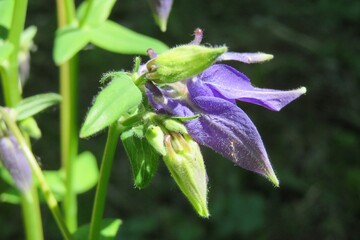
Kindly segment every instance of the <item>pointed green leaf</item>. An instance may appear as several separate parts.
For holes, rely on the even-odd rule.
[[[80,137],[84,138],[92,135],[98,132],[107,127],[116,121],[117,121],[120,116],[126,113],[131,109],[138,106],[141,103],[142,97],[141,91],[136,86],[133,82],[130,76],[125,73],[120,73],[113,77],[112,81],[103,89],[100,92],[96,98],[94,104],[90,109],[83,125],[80,132]]]
[[[1,62],[7,59],[10,55],[13,49],[13,45],[12,44],[8,42],[4,42],[4,41],[0,39],[0,65],[1,63]]]
[[[77,11],[77,16],[80,21],[84,21],[84,26],[93,26],[91,27],[97,26],[107,20],[116,1],[116,0],[95,0],[91,1],[84,1],[79,7]],[[88,11],[89,11],[86,16],[85,15],[87,10]],[[84,16],[87,18],[83,20]],[[86,8],[90,7],[90,9],[89,10]],[[89,6],[89,2],[91,3]]]
[[[154,49],[155,52],[160,53],[168,49],[166,45],[158,40],[149,37],[135,32],[116,23],[108,20],[102,24],[95,28],[91,29],[91,43],[106,50],[118,53],[127,54],[146,54],[147,49],[150,48]]]
[[[59,94],[51,93],[44,93],[46,94],[42,94],[34,95],[34,96],[23,99],[15,108],[15,110],[17,114],[17,119],[18,121],[32,116],[46,109],[47,108],[59,103],[61,101],[61,97]]]
[[[59,65],[67,61],[83,48],[89,43],[89,33],[83,29],[78,28],[71,26],[59,29],[56,33],[55,43],[54,47],[53,56],[55,63]]]
[[[156,172],[158,165],[159,159],[159,155],[153,147],[149,144],[146,138],[138,138],[133,128],[121,134],[121,139],[131,164],[134,180],[135,187],[139,188],[139,189],[147,187],[151,181]]]
[[[90,152],[86,151],[79,154],[74,164],[74,191],[77,193],[83,193],[89,190],[95,186],[96,186],[98,178],[99,173],[96,159],[94,155]]]
[[[103,219],[101,222],[101,227],[100,236],[99,240],[110,240],[115,239],[117,233],[120,226],[122,222],[120,219]],[[73,235],[73,239],[76,240],[81,240],[86,239],[88,238],[89,230],[89,224],[87,224],[78,228],[78,229]]]

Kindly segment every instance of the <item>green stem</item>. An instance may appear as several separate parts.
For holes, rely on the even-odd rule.
[[[13,50],[8,60],[8,65],[0,71],[3,83],[3,89],[5,104],[10,107],[16,106],[21,99],[21,88],[19,87],[18,62],[18,58],[20,46],[20,42],[21,34],[24,28],[28,0],[20,0],[14,2],[14,7],[11,25],[8,38],[7,40],[13,45]],[[42,223],[39,204],[36,187],[34,185],[31,192],[26,195],[22,195],[21,201],[25,227],[26,237],[27,240],[36,239],[43,240],[43,234]]]
[[[21,202],[26,232],[26,238],[29,240],[35,239],[42,240],[43,238],[42,230],[42,225],[40,212],[40,208],[38,202],[39,202],[38,198],[37,189],[34,185],[31,191],[26,195],[22,195]]]
[[[76,193],[73,187],[74,175],[73,164],[77,156],[78,142],[77,119],[77,109],[76,105],[77,101],[77,75],[76,71],[77,67],[77,57],[75,57],[60,66],[60,93],[63,97],[60,109],[61,129],[61,145],[62,167],[65,171],[65,179],[66,192],[64,198],[64,206],[65,220],[70,230],[71,231],[75,231],[77,227],[77,202]]]
[[[24,27],[26,15],[27,5],[27,0],[20,0],[14,2],[14,8],[11,26],[8,38],[8,41],[13,45],[13,49],[9,58],[9,65],[6,71],[7,78],[2,80],[7,82],[7,86],[4,89],[5,101],[8,107],[14,107],[21,99],[21,95],[19,90],[18,67],[18,55],[20,46],[20,37]]]
[[[66,190],[64,198],[64,208],[65,220],[71,232],[75,231],[77,227],[77,197],[73,187],[74,176],[73,163],[77,157],[78,145],[77,116],[77,71],[78,65],[77,56],[75,55],[72,59],[60,65],[60,93],[62,96],[62,102],[60,108],[61,148],[61,155],[62,167],[65,173],[65,184]],[[59,28],[63,27],[72,23],[75,19],[75,6],[73,0],[57,0],[58,24]]]
[[[40,167],[39,166],[37,161],[32,152],[27,145],[26,141],[16,124],[13,121],[7,112],[0,108],[0,113],[6,124],[17,140],[21,149],[29,163],[30,167],[31,167],[33,172],[39,183],[40,188],[43,193],[45,199],[55,219],[57,224],[63,235],[64,239],[69,240],[71,239],[71,235],[64,221],[59,207],[56,199],[52,193],[47,183]]]
[[[93,207],[92,216],[90,225],[89,240],[95,240],[99,239],[101,222],[103,215],[105,204],[107,189],[113,161],[120,131],[116,122],[110,126],[108,131],[108,135],[103,155],[98,183],[96,191],[95,199]]]

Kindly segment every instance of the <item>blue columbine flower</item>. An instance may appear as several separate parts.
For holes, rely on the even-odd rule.
[[[306,92],[306,88],[302,87],[294,90],[285,91],[253,87],[248,77],[228,65],[222,64],[213,64],[203,72],[189,79],[169,84],[158,86],[151,82],[146,83],[146,92],[150,103],[155,111],[181,117],[189,117],[197,115],[199,116],[184,123],[188,131],[195,141],[214,150],[232,161],[238,166],[265,176],[278,187],[279,183],[273,170],[261,138],[255,126],[250,119],[236,104],[236,100],[257,104],[273,111],[278,111],[291,102]],[[261,62],[271,59],[272,55],[261,53],[239,53],[227,52],[220,56],[216,61],[235,60],[247,63]]]

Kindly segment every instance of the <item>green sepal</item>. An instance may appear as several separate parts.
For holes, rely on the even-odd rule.
[[[131,164],[134,180],[135,187],[141,189],[147,187],[150,183],[157,170],[159,161],[159,155],[147,141],[145,137],[139,137],[139,128],[133,128],[121,134],[121,139]]]
[[[29,97],[22,100],[20,102],[15,108],[16,114],[17,112],[16,119],[18,121],[19,121],[35,115],[36,114],[60,102],[62,98],[59,94],[51,93],[46,93],[44,94],[40,94]]]
[[[121,115],[126,114],[130,110],[136,107],[141,103],[142,99],[142,95],[140,90],[136,86],[133,82],[130,76],[125,73],[120,73],[115,76],[113,76],[112,81],[104,88],[100,92],[95,99],[94,103],[90,109],[87,115],[84,123],[80,131],[80,137],[82,138],[90,136],[102,130],[110,125],[119,119]]]
[[[98,239],[99,240],[110,240],[115,239],[117,233],[122,222],[120,219],[102,219],[100,225],[100,235]],[[89,239],[88,238],[89,233],[90,225],[88,224],[80,226],[75,233],[73,233],[72,239],[77,240]]]

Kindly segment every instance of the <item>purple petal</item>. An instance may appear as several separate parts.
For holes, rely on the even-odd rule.
[[[189,134],[199,143],[211,148],[217,152],[230,159],[237,165],[248,170],[258,173],[268,178],[276,185],[278,185],[278,181],[275,175],[269,160],[264,146],[260,136],[255,126],[245,113],[235,105],[225,100],[214,97],[205,97],[204,96],[193,99],[194,104],[200,109],[201,113],[199,118],[188,121],[185,125],[187,126]]]
[[[278,111],[291,102],[306,92],[306,88],[302,87],[294,90],[290,90],[286,91],[269,89],[256,88],[251,85],[250,80],[246,76],[230,66],[222,64],[215,64],[203,72],[198,78],[204,83],[215,90],[225,98],[228,99],[234,99],[259,105],[274,111]]]
[[[161,31],[165,32],[167,27],[167,21],[172,7],[173,1],[174,0],[149,0],[149,3],[153,13],[155,20],[160,27]]]
[[[257,53],[243,53],[231,52],[227,52],[223,54],[216,60],[219,61],[224,61],[231,60],[238,61],[249,64],[253,63],[257,63],[267,61],[272,59],[274,55],[259,52]]]
[[[188,106],[186,102],[182,100],[178,100],[167,97],[163,90],[159,88],[149,81],[146,85],[146,94],[148,98],[150,105],[153,107],[156,112],[161,113],[166,113],[178,116],[183,117],[193,116],[196,115]]]

